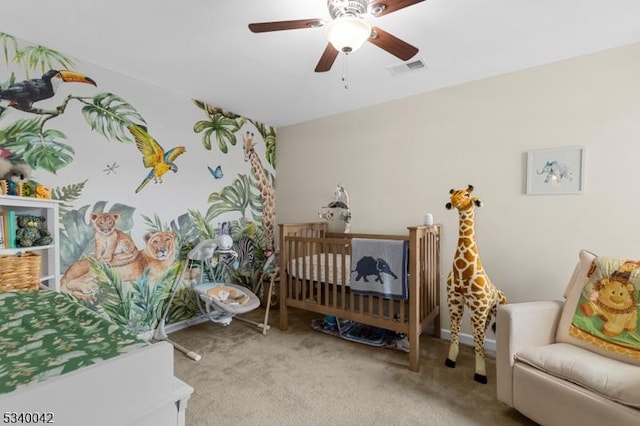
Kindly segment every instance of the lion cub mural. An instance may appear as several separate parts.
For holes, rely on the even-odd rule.
[[[143,238],[145,245],[142,250],[138,250],[130,236],[115,227],[120,216],[116,213],[95,213],[90,216],[95,229],[95,258],[112,267],[120,277],[123,282],[134,281],[148,269],[150,281],[154,283],[160,278],[175,261],[175,241],[176,233],[172,231],[159,231],[145,234]],[[82,299],[87,300],[93,299],[98,289],[95,275],[91,268],[91,261],[87,258],[82,258],[73,263],[66,271],[61,279],[61,291],[72,294]]]
[[[120,214],[116,213],[94,213],[91,214],[91,219],[95,232],[95,257],[100,260],[111,266],[121,266],[126,265],[132,262],[137,258],[138,250],[132,238],[127,234],[116,227],[117,222],[120,218]]]

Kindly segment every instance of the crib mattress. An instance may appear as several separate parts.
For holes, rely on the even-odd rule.
[[[342,254],[335,254],[335,266],[334,263],[334,255],[322,255],[309,256],[293,259],[291,259],[291,264],[288,272],[292,276],[296,278],[333,284],[350,286],[351,255],[344,255],[344,263],[346,270],[343,276],[342,266],[343,266]]]
[[[40,382],[119,355],[149,344],[124,329],[83,306],[69,299],[66,295],[49,290],[31,291],[0,293],[0,318],[4,318],[0,326],[0,394],[7,393],[33,382]]]

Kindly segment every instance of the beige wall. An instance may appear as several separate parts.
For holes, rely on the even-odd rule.
[[[640,210],[640,43],[470,83],[284,128],[278,130],[277,165],[277,217],[279,223],[315,220],[317,211],[331,199],[336,183],[342,182],[351,193],[353,232],[403,233],[408,225],[420,224],[429,210],[443,226],[442,259],[442,301],[446,301],[444,286],[456,245],[457,212],[445,210],[449,189],[473,184],[486,206],[476,211],[476,232],[481,258],[494,283],[504,291],[511,302],[560,298],[576,262],[579,249],[585,248],[602,255],[640,258],[640,230],[636,224]],[[586,193],[579,195],[525,195],[527,150],[582,146],[586,148]],[[443,311],[443,328],[449,329],[448,310]],[[470,333],[467,318],[463,324]],[[421,78],[429,78],[428,70]]]

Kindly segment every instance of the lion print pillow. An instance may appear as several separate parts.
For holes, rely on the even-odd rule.
[[[640,365],[640,326],[639,322],[640,278],[640,261],[636,261],[607,257],[584,258],[581,253],[581,261],[591,262],[589,266],[581,268],[582,276],[576,276],[567,298],[558,329],[557,341],[571,343],[629,363]]]

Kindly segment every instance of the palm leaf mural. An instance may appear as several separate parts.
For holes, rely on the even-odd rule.
[[[9,34],[0,32],[0,41],[2,48],[6,65],[8,66],[10,62],[18,63],[23,65],[27,78],[29,78],[29,70],[35,70],[43,73],[50,69],[71,69],[75,64],[71,58],[57,51],[44,46],[36,45],[28,45],[21,48],[18,43],[16,38]]]
[[[194,243],[198,238],[198,230],[191,219],[189,213],[186,213],[179,216],[176,220],[172,220],[170,224],[170,229],[176,232],[176,243],[180,250],[176,252],[179,259],[185,259],[189,251],[194,247]]]
[[[150,331],[155,328],[162,315],[164,305],[167,301],[176,272],[176,267],[171,268],[157,285],[150,285],[148,271],[144,273],[134,281],[130,283],[123,283],[115,269],[93,258],[90,258],[91,268],[95,274],[98,285],[98,292],[95,305],[98,311],[114,322],[126,328],[134,334]]]
[[[148,270],[131,282],[122,282],[117,268],[113,268],[92,256],[83,256],[88,259],[98,287],[98,291],[94,301],[76,300],[99,313],[103,316],[125,327],[135,334],[148,333],[155,328],[161,318],[169,298],[171,289],[176,279],[181,263],[174,263],[158,280],[155,284],[150,281]],[[72,211],[66,215],[67,219],[77,213],[81,220],[72,221],[72,225],[84,224],[84,214],[89,206],[85,206],[80,212]],[[192,313],[198,309],[193,300],[190,306],[186,305],[181,308],[182,313]],[[94,206],[93,211],[102,211],[104,207],[104,201]],[[115,204],[112,210],[123,211]]]
[[[193,100],[194,104],[206,112],[208,116],[212,116],[218,114],[222,115],[228,118],[235,119],[243,118],[241,116],[235,113],[223,109],[218,107],[215,107],[201,101]]]
[[[167,320],[167,323],[173,323],[192,318],[199,313],[198,302],[196,299],[196,295],[194,291],[187,287],[181,287],[175,290],[175,294],[172,303]]]
[[[61,225],[60,236],[61,240],[60,249],[60,266],[62,271],[66,271],[70,267],[73,262],[82,257],[85,252],[90,252],[89,247],[93,248],[92,243],[94,236],[94,230],[92,226],[85,222],[89,206],[84,206],[77,210],[71,210],[60,216],[61,218]]]
[[[15,73],[12,72],[8,80],[3,83],[0,84],[0,90],[3,90],[15,83]],[[0,110],[0,118],[1,120],[3,116],[8,113],[8,108],[3,108],[1,109]]]
[[[55,174],[62,168],[71,163],[75,152],[71,146],[63,142],[67,139],[66,135],[59,130],[42,128],[45,122],[56,116],[50,116],[45,119],[36,118],[19,120],[5,128],[0,130],[0,145],[11,151],[13,155],[25,162],[34,169],[41,168]],[[144,128],[144,118],[129,104],[117,95],[109,93],[101,93],[92,98],[93,103],[89,103],[86,98],[69,96],[63,105],[72,100],[77,100],[84,104],[82,112],[86,122],[100,134],[109,139],[115,139],[121,142],[133,142],[126,126],[133,123]]]
[[[261,269],[260,268],[247,271],[241,271],[234,268],[232,275],[233,282],[248,288],[253,292],[257,292],[259,285],[260,285]]]
[[[36,45],[28,45],[15,51],[14,61],[23,64],[27,73],[27,79],[28,77],[28,69],[38,70],[43,73],[50,69],[60,69],[58,68],[68,69],[72,68],[74,64],[73,60],[59,52],[44,46]]]
[[[80,197],[81,193],[85,186],[88,180],[83,181],[78,183],[60,187],[52,188],[51,193],[52,199],[62,201],[59,205],[59,215],[61,218],[71,209],[72,205],[68,203],[76,200]]]
[[[276,130],[274,127],[268,126],[262,123],[251,120],[251,122],[257,129],[265,142],[266,148],[265,153],[265,157],[271,166],[275,168],[276,154]]]
[[[28,147],[25,143],[29,135],[34,138],[40,134],[40,128],[41,122],[40,118],[34,118],[30,119],[20,119],[10,124],[6,127],[0,129],[0,146],[13,152],[9,160],[22,160],[22,155]],[[25,137],[21,143],[18,139],[22,137]]]
[[[195,210],[189,209],[189,214],[192,220],[194,225],[198,231],[199,239],[214,239],[217,235],[217,230],[213,227],[212,223],[209,219],[205,217],[199,212]]]
[[[155,214],[153,219],[146,215],[142,214],[142,217],[149,232],[155,232],[168,231],[168,227],[165,222],[164,224],[161,220],[157,214]]]
[[[151,330],[156,327],[162,316],[165,305],[168,301],[171,289],[175,280],[179,264],[173,264],[155,285],[150,285],[148,274],[144,273],[140,278],[133,282],[131,288],[133,305],[138,314],[141,323],[139,327],[143,329]]]
[[[40,118],[32,118],[30,119],[21,119],[14,122],[10,124],[6,127],[0,130],[0,145],[4,145],[8,143],[14,142],[21,134],[26,133],[38,133],[40,128]]]
[[[96,283],[98,284],[97,305],[102,312],[110,319],[116,323],[124,326],[128,326],[132,313],[132,298],[130,293],[126,289],[117,273],[107,265],[95,259],[90,259],[91,263],[91,267],[96,277]]]
[[[70,163],[73,159],[73,151],[70,146],[62,143],[61,139],[66,139],[65,135],[57,130],[44,131],[42,128],[47,121],[64,113],[69,102],[73,100],[84,104],[82,111],[83,116],[92,129],[109,139],[132,143],[132,138],[127,130],[127,126],[133,124],[146,128],[144,119],[133,106],[117,95],[110,93],[100,93],[91,98],[69,95],[62,104],[46,118],[39,121],[39,129],[31,129],[21,132],[20,137],[24,146],[18,147],[29,153],[28,164],[34,168],[43,168],[53,173]],[[29,70],[37,70],[43,73],[50,69],[70,69],[75,65],[72,59],[59,52],[41,45],[27,45],[21,48],[14,37],[5,33],[0,33],[0,39],[6,63],[13,62],[23,65],[27,79],[29,76]],[[13,72],[7,84],[15,83],[15,76]],[[1,109],[0,114],[4,114],[8,109]],[[41,138],[41,143],[37,143],[38,134]],[[35,152],[31,152],[32,146],[36,146]]]
[[[0,42],[2,45],[4,55],[5,63],[8,66],[11,59],[9,59],[14,57],[18,51],[18,44],[16,40],[12,35],[5,33],[0,32]],[[10,49],[13,53],[13,56],[9,57]]]
[[[208,200],[210,204],[206,216],[209,221],[221,214],[236,211],[241,213],[242,217],[246,217],[246,212],[251,207],[253,216],[259,220],[262,210],[262,199],[259,193],[255,194],[252,190],[254,187],[257,191],[257,186],[253,184],[247,175],[241,174],[230,184],[232,185],[223,188],[220,192],[210,194]]]
[[[60,131],[50,129],[40,133],[39,127],[35,130],[35,126],[40,124],[40,119],[30,119],[28,120],[19,120],[11,125],[4,129],[0,130],[0,145],[11,151],[13,156],[19,158],[26,163],[33,169],[42,168],[55,174],[60,169],[68,165],[73,160],[74,149],[69,145],[61,141],[66,139],[66,135]]]
[[[94,96],[92,105],[85,102],[82,102],[86,104],[82,109],[82,113],[86,121],[91,127],[95,131],[109,139],[115,139],[121,142],[125,142],[134,143],[126,126],[133,124],[146,129],[146,123],[143,117],[137,112],[133,106],[117,95],[110,93],[101,93]]]
[[[69,145],[61,141],[66,140],[66,136],[62,131],[51,129],[47,129],[42,134],[26,133],[21,134],[16,140],[16,144],[23,150],[22,159],[34,169],[44,169],[54,174],[60,169],[71,163],[73,159],[74,149]],[[11,150],[16,154],[19,150]]]
[[[212,144],[212,137],[214,137],[220,151],[224,153],[228,153],[228,144],[235,146],[237,142],[235,133],[245,124],[246,120],[238,115],[213,107],[199,101],[194,101],[195,105],[207,112],[208,120],[201,120],[195,123],[194,128],[194,133],[203,133],[202,138],[203,145],[207,150],[211,150]]]

